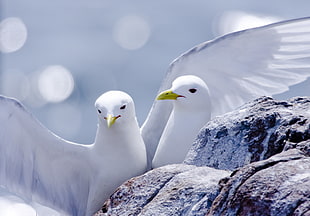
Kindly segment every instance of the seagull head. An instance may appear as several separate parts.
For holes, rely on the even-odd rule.
[[[171,88],[162,92],[157,96],[157,100],[174,100],[174,106],[185,108],[191,110],[196,110],[200,109],[205,110],[210,108],[210,103],[209,90],[205,82],[200,78],[196,76],[192,75],[184,75],[186,76],[181,76],[175,79],[172,84]]]
[[[130,96],[124,92],[120,91],[108,91],[100,96],[96,101],[95,103],[95,107],[97,110],[97,112],[99,120],[99,124],[103,124],[104,125],[108,128],[114,127],[117,125],[123,125],[135,119],[135,111],[133,99]]]

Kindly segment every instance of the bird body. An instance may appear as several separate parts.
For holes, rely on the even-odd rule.
[[[188,112],[185,112],[174,110],[171,114],[164,131],[162,135],[154,156],[152,163],[152,168],[156,168],[164,165],[171,164],[180,163],[184,160],[186,155],[189,150],[199,131],[203,127],[205,123],[209,121],[209,118],[206,112],[193,113],[195,114],[189,116]]]
[[[34,201],[58,210],[64,215],[85,216],[91,215],[97,211],[103,203],[121,183],[132,177],[143,173],[146,168],[146,158],[145,147],[139,131],[138,124],[135,115],[134,105],[130,96],[123,92],[117,91],[109,91],[98,98],[95,105],[98,112],[98,127],[95,142],[89,145],[79,144],[67,141],[55,135],[43,126],[16,100],[0,96],[0,184],[29,202]]]
[[[204,81],[196,76],[188,75],[179,77],[172,83],[172,88],[161,93],[158,97],[159,100],[173,100],[173,109],[162,135],[155,153],[152,163],[152,167],[156,168],[164,165],[176,163],[181,163],[184,159],[201,127],[211,118],[209,110],[211,109],[211,103],[209,97],[209,91]],[[167,101],[162,101],[163,103]]]

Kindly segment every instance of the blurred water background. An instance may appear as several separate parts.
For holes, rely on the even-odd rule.
[[[306,0],[293,1],[285,0],[264,1],[242,0],[229,1],[219,0],[215,1],[197,0],[193,1],[171,0],[144,1],[140,0],[123,1],[95,0],[82,1],[68,0],[0,0],[0,94],[17,98],[22,101],[33,114],[48,128],[63,138],[82,143],[93,143],[96,131],[97,116],[93,106],[95,99],[107,90],[117,89],[125,91],[131,95],[135,102],[138,119],[141,125],[146,117],[170,62],[188,49],[197,44],[230,32],[282,20],[309,16],[310,1]],[[297,95],[309,95],[310,89],[310,79],[295,87],[289,93],[278,95],[277,98],[282,99]]]

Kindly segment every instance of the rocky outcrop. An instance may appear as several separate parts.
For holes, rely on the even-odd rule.
[[[229,172],[206,167],[199,167],[182,164],[175,164],[162,167],[151,171],[139,177],[134,178],[128,181],[117,189],[111,197],[105,204],[101,211],[96,216],[111,215],[205,215],[210,208],[213,201],[219,193],[220,186],[217,184],[221,179],[228,176]]]
[[[222,215],[310,215],[310,98],[306,97],[300,98],[294,98],[288,101],[277,101],[267,97],[263,97],[245,105],[239,109],[216,118],[208,123],[201,131],[188,154],[184,164],[169,165],[151,171],[141,176],[131,179],[120,186],[105,204],[101,211],[97,215]]]
[[[207,215],[210,216],[228,216],[243,215],[247,216],[278,215],[284,216],[289,215],[310,215],[310,157],[305,155],[302,151],[295,149],[290,150],[276,155],[268,159],[250,164],[234,172],[226,181],[220,193],[214,201],[210,210]],[[308,149],[309,151],[310,142],[307,142]]]
[[[294,98],[288,101],[276,101],[268,97],[263,97],[247,104],[235,111],[226,114],[211,121],[202,129],[187,156],[185,163],[200,166],[207,166],[230,171],[256,161],[264,160],[289,148],[293,148],[295,144],[310,139],[310,98],[306,97],[302,98]]]

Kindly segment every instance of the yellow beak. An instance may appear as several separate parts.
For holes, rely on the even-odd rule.
[[[117,119],[121,116],[120,115],[115,117],[116,116],[112,116],[110,113],[107,118],[106,116],[105,118],[107,121],[107,125],[109,129],[115,122],[116,120]]]
[[[171,90],[167,90],[162,92],[157,96],[157,98],[155,99],[160,100],[175,100],[179,97],[185,97],[181,95],[179,95],[175,93]]]

